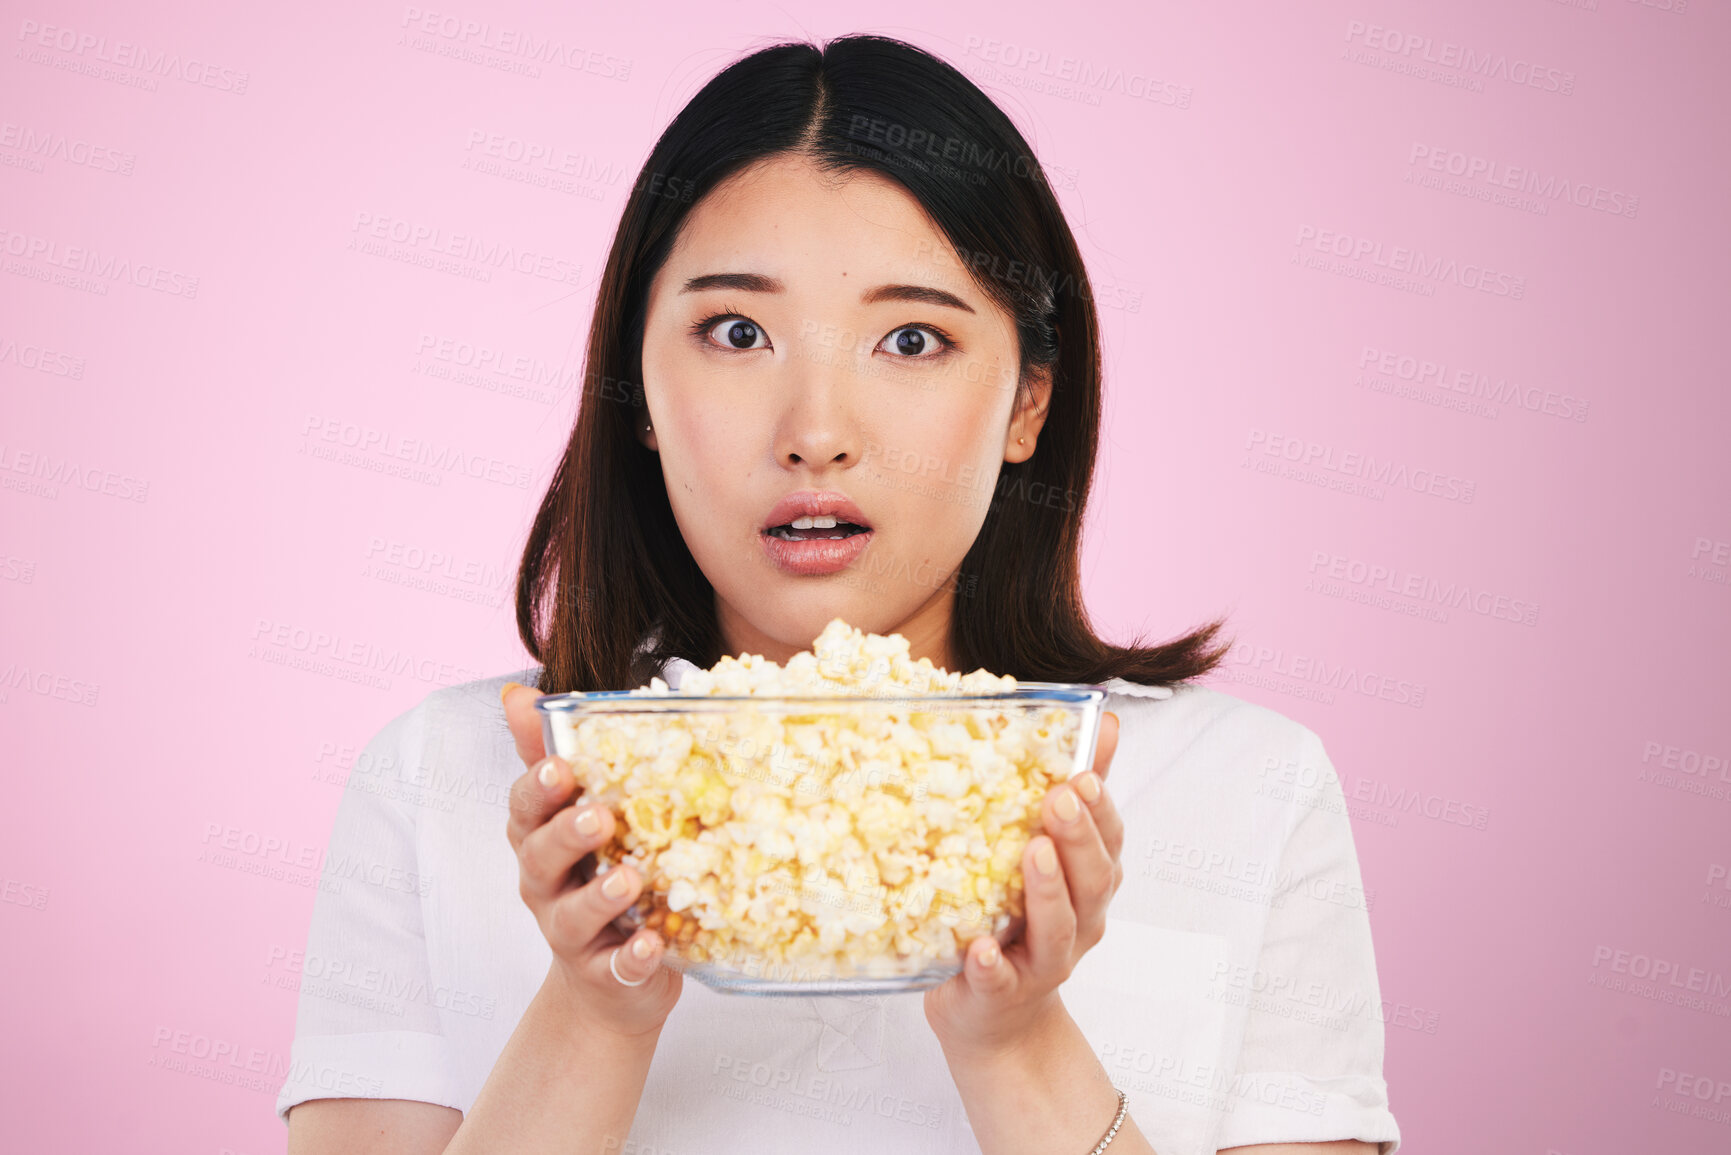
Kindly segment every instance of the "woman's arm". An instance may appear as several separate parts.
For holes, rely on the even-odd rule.
[[[1049,1155],[1087,1155],[1105,1134],[1118,1110],[1118,1094],[1075,1020],[1059,1005],[1051,1021],[1019,1051],[950,1060],[950,1068],[982,1152],[1043,1152]],[[1229,1148],[1219,1155],[1376,1155],[1377,1144],[1342,1138],[1334,1143],[1267,1143]],[[1155,1150],[1127,1112],[1107,1151],[1112,1155],[1147,1155]]]
[[[1075,1021],[1055,1001],[1056,1011],[1024,1047],[991,1056],[951,1056],[949,1065],[983,1152],[1037,1152],[1085,1155],[1104,1134],[1116,1112],[1117,1095],[1103,1067]],[[1379,1145],[1355,1140],[1320,1143],[1262,1144],[1224,1149],[1219,1155],[1377,1155]],[[1108,1150],[1113,1155],[1146,1155],[1155,1149],[1136,1127],[1128,1112]]]
[[[447,1155],[469,1152],[558,1153],[617,1153],[624,1148],[642,1093],[661,1028],[659,1024],[639,1035],[625,1035],[585,1022],[580,1001],[572,998],[555,966],[525,1012],[466,1117],[446,1148]]]
[[[466,1116],[449,1108],[403,1100],[312,1100],[322,1105],[311,1113],[290,1111],[290,1139],[295,1155],[336,1155],[358,1150],[401,1153],[463,1152],[618,1152],[625,1145],[665,1018],[677,1001],[683,984],[679,973],[658,966],[665,944],[654,931],[641,929],[628,936],[611,926],[612,920],[635,901],[643,880],[627,865],[579,885],[573,876],[577,862],[612,838],[614,819],[605,804],[576,805],[580,791],[567,763],[545,755],[531,688],[507,684],[502,696],[512,734],[528,770],[512,785],[506,835],[520,862],[520,896],[533,912],[554,956],[549,972],[515,1028]]]
[[[961,974],[925,996],[926,1016],[938,1038],[976,1138],[986,1155],[1086,1155],[1106,1133],[1117,1113],[1118,1095],[1092,1047],[1064,1006],[1057,991],[1081,956],[1104,936],[1106,908],[1121,882],[1122,822],[1101,782],[1117,746],[1118,718],[1108,711],[1102,721],[1093,769],[1048,792],[1042,811],[1043,833],[1029,841],[1022,858],[1027,923],[1020,941],[1004,951],[986,934],[968,944]],[[1148,1155],[1154,1150],[1127,1113],[1111,1144],[1112,1155]]]
[[[624,1148],[662,1027],[681,990],[680,975],[658,965],[665,945],[654,931],[640,930],[628,937],[608,924],[636,899],[642,880],[626,866],[578,886],[571,876],[577,862],[612,836],[614,818],[606,805],[572,806],[579,789],[568,765],[558,757],[546,757],[532,688],[507,686],[501,697],[518,750],[529,770],[513,784],[507,834],[521,861],[520,895],[535,913],[555,956],[549,973],[516,1028],[446,1151],[462,1152],[616,1152]],[[613,978],[609,959],[616,954],[619,969],[643,985],[626,987]]]
[[[403,1100],[320,1099],[298,1105],[290,1111],[288,1155],[316,1155],[321,1152],[344,1152],[359,1155],[434,1155],[445,1150],[465,1117],[449,1107]],[[980,1118],[1007,1118],[1024,1109],[1031,1115],[1058,1119],[1062,1114],[1061,1088],[1042,1075],[1031,1080],[1014,1074],[993,1085],[990,1070],[962,1068],[961,1076],[971,1084],[985,1079],[984,1087],[971,1087],[971,1101],[979,1105]],[[1224,1150],[1219,1155],[1376,1155],[1377,1145],[1356,1141],[1242,1146]],[[1147,1143],[1128,1116],[1113,1143],[1113,1150],[1149,1150]],[[993,1102],[994,1096],[1012,1097],[1020,1082],[1020,1104]],[[1115,1110],[1115,1097],[1108,1092],[1106,1099]],[[1130,1146],[1120,1149],[1117,1144],[1130,1139]]]
[[[926,995],[926,1015],[939,1039],[977,1141],[985,1155],[1085,1155],[1102,1139],[1116,1114],[1119,1096],[1088,1040],[1063,1005],[1057,989],[1082,955],[1104,937],[1106,908],[1122,882],[1123,822],[1102,784],[1118,741],[1117,716],[1108,713],[1102,725],[1093,770],[1049,792],[1041,812],[1044,834],[1030,841],[1023,856],[1027,920],[1022,940],[1005,952],[987,935],[968,944],[962,974]],[[1233,1149],[1243,1155],[1375,1155],[1377,1146],[1351,1141],[1245,1146]],[[1110,1146],[1111,1155],[1148,1155],[1155,1150],[1127,1112]]]
[[[1086,1037],[1054,993],[1046,1010],[1020,1043],[994,1052],[946,1047],[946,1058],[980,1149],[988,1155],[1086,1155],[1106,1132],[1116,1115],[1119,1096]],[[1110,1155],[1149,1155],[1155,1151],[1127,1113],[1109,1148]]]
[[[649,1068],[660,1027],[642,1037],[630,1038],[584,1027],[554,971],[530,1003],[467,1116],[447,1106],[405,1100],[323,1099],[300,1104],[289,1112],[289,1155],[437,1155],[474,1151],[549,1152],[618,1152],[624,1147]]]
[[[462,1114],[452,1108],[426,1102],[397,1099],[326,1098],[304,1101],[288,1110],[288,1155],[324,1155],[339,1152],[360,1155],[433,1155],[444,1150],[462,1122]]]

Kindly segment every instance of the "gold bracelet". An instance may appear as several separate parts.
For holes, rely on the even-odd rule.
[[[1115,1117],[1110,1127],[1102,1138],[1088,1155],[1099,1155],[1110,1143],[1120,1128],[1126,1116],[1128,1100],[1126,1092],[1121,1089],[1117,1091],[1119,1102]]]

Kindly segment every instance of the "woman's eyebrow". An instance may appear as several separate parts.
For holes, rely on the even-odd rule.
[[[878,286],[864,293],[861,298],[863,303],[870,304],[886,301],[906,301],[923,303],[952,308],[973,313],[974,309],[960,298],[944,290],[925,286],[897,284]]]
[[[690,293],[720,288],[740,291],[776,293],[784,290],[784,285],[777,279],[760,274],[750,273],[717,273],[697,276],[688,280],[681,289],[681,293]]]
[[[885,301],[908,301],[947,307],[971,313],[976,311],[957,295],[932,287],[906,284],[891,284],[874,287],[861,295],[862,303],[873,304]],[[777,293],[784,291],[785,285],[775,278],[760,274],[743,272],[705,274],[688,279],[680,291],[685,294],[715,289],[727,289],[750,292]]]

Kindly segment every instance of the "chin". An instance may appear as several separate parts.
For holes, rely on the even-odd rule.
[[[729,599],[735,615],[755,636],[772,640],[793,652],[806,651],[831,620],[840,617],[850,626],[876,632],[872,627],[888,620],[886,615],[861,601],[863,594],[832,579],[820,579],[829,589],[818,589],[819,580],[786,578],[778,575],[770,581],[743,591],[744,599]],[[750,610],[743,607],[753,604],[758,608]]]

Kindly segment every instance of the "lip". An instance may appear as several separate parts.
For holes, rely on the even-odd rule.
[[[759,539],[770,561],[783,572],[798,576],[820,576],[835,573],[846,568],[862,553],[875,535],[863,513],[846,495],[835,491],[805,490],[786,495],[769,511],[759,530]],[[770,528],[789,523],[797,517],[827,515],[867,528],[862,532],[840,540],[822,539],[787,541],[768,534]]]
[[[846,495],[836,491],[803,490],[786,495],[771,509],[758,528],[762,534],[775,526],[787,524],[799,516],[831,515],[845,521],[865,527],[869,532],[872,527],[861,510]]]

